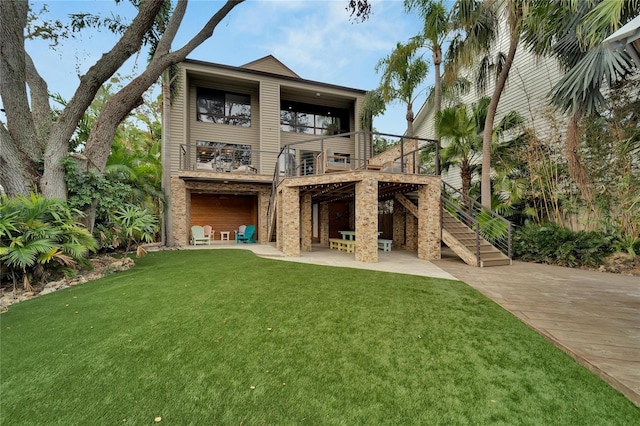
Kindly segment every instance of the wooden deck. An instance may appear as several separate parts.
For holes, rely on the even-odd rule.
[[[548,339],[580,363],[606,381],[640,407],[640,277],[581,270],[545,265],[515,262],[509,267],[481,268],[471,267],[456,259],[446,257],[443,251],[443,260],[433,263],[490,298]]]

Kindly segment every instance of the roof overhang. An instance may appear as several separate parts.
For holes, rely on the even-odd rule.
[[[640,15],[630,21],[603,41],[610,49],[615,50],[623,48],[626,50],[636,63],[639,68],[640,66]]]

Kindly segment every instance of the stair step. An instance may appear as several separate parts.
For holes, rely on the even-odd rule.
[[[503,266],[507,266],[511,265],[511,260],[505,257],[506,258],[501,259],[485,260],[481,260],[481,263],[482,267]]]

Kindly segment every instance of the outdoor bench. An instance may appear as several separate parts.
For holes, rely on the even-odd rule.
[[[391,251],[392,243],[394,241],[387,239],[378,239],[378,248],[381,249],[386,252],[390,252]]]
[[[336,238],[329,239],[330,245],[330,249],[335,249],[340,251],[344,251],[348,253],[355,253],[355,245],[356,241],[340,239]]]

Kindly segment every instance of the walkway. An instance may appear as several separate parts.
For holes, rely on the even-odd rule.
[[[633,402],[640,407],[640,277],[581,270],[545,265],[515,262],[513,266],[479,268],[468,266],[445,248],[442,261],[429,262],[418,259],[416,253],[399,250],[388,252],[379,252],[379,263],[369,264],[355,261],[354,255],[314,246],[312,252],[303,252],[300,257],[286,257],[273,246],[253,244],[246,245],[226,244],[197,247],[202,248],[229,248],[250,249],[260,256],[290,261],[341,267],[348,267],[459,280],[466,283],[494,301],[549,340],[591,371],[609,383]]]

